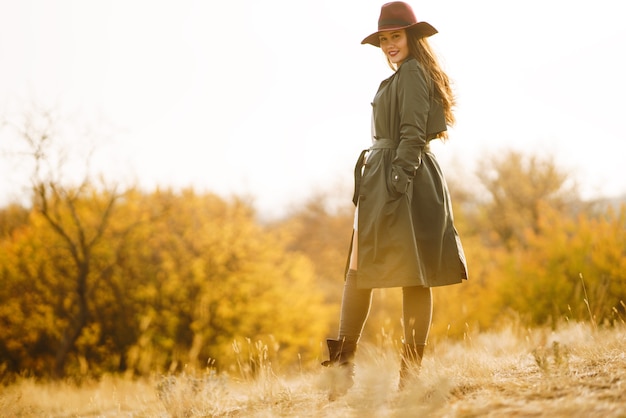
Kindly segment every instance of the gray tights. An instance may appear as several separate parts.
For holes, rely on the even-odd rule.
[[[372,289],[358,289],[357,284],[357,270],[349,270],[345,280],[342,303],[340,320],[339,339],[358,342],[370,310]],[[432,318],[432,296],[430,288],[415,286],[415,287],[402,287],[403,297],[403,321],[405,342],[414,345],[425,345],[427,340]]]

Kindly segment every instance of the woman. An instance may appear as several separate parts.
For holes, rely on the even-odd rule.
[[[427,22],[418,22],[410,6],[403,2],[393,2],[382,5],[377,31],[361,42],[381,48],[394,74],[381,83],[373,101],[372,146],[361,153],[355,168],[355,190],[353,201],[356,205],[354,229],[343,295],[338,340],[327,340],[330,357],[324,366],[338,366],[340,371],[331,388],[331,398],[344,393],[353,383],[353,357],[369,312],[372,288],[403,287],[403,345],[399,387],[403,387],[411,373],[419,368],[431,324],[432,310],[431,287],[456,284],[467,278],[467,267],[460,239],[454,226],[450,195],[439,165],[429,149],[429,142],[434,139],[447,140],[447,126],[454,123],[453,107],[454,99],[448,78],[426,40],[438,31]]]

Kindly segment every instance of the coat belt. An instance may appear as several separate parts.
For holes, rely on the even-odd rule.
[[[390,139],[386,138],[380,138],[375,140],[374,139],[372,146],[368,150],[381,149],[397,149],[398,143]],[[423,148],[423,152],[429,152],[430,150],[429,145],[430,141],[427,141]]]
[[[359,197],[359,193],[362,174],[362,169],[364,165],[366,153],[370,150],[366,149],[361,152],[355,165],[354,172],[354,191],[352,200],[355,206],[357,205]]]
[[[375,140],[370,148],[370,150],[379,149],[396,149],[399,145],[394,141],[390,139],[386,138],[379,138]]]

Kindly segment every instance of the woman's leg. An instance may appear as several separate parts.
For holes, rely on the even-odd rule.
[[[425,346],[427,341],[432,319],[432,294],[430,288],[417,286],[413,287],[403,287],[403,314],[404,342],[413,346]]]
[[[412,376],[416,374],[419,370],[427,341],[432,319],[432,294],[430,288],[418,287],[403,287],[403,316],[404,338],[401,360],[399,389],[403,389]]]
[[[363,328],[368,316],[371,304],[371,299],[372,289],[359,289],[357,286],[357,270],[349,269],[344,285],[341,311],[339,333],[339,339],[355,343],[357,343],[360,338]]]
[[[354,365],[353,361],[358,343],[365,323],[368,316],[371,303],[371,289],[358,289],[357,284],[357,273],[356,269],[349,268],[344,284],[340,318],[339,335],[337,340],[327,340],[330,360],[321,364],[328,366],[340,366],[340,374],[336,374],[331,381],[329,395],[329,400],[333,400],[345,393],[354,384]],[[350,265],[352,267],[355,253],[353,250]]]
[[[349,270],[345,280],[342,300],[340,321],[339,338],[348,341],[356,343],[360,337],[371,306],[371,289],[359,289],[357,286],[357,275],[358,236],[357,225],[358,207],[355,213],[355,217],[352,241],[352,248],[349,263]]]

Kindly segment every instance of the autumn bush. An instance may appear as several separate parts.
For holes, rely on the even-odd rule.
[[[271,339],[294,364],[300,355],[317,355],[319,341],[326,335],[331,305],[324,303],[322,294],[315,285],[312,262],[303,253],[285,250],[285,242],[258,224],[249,205],[236,199],[228,201],[211,194],[199,195],[190,190],[179,192],[162,191],[146,194],[130,191],[119,199],[109,221],[104,227],[97,208],[90,204],[92,197],[73,200],[71,210],[54,209],[54,226],[35,208],[30,213],[30,221],[1,237],[1,257],[0,350],[6,369],[16,373],[24,371],[40,376],[51,374],[70,333],[79,333],[61,370],[71,374],[98,374],[109,372],[147,374],[155,371],[172,372],[188,367],[204,367],[210,362],[216,367],[230,367],[234,362],[232,346],[235,341]]]

